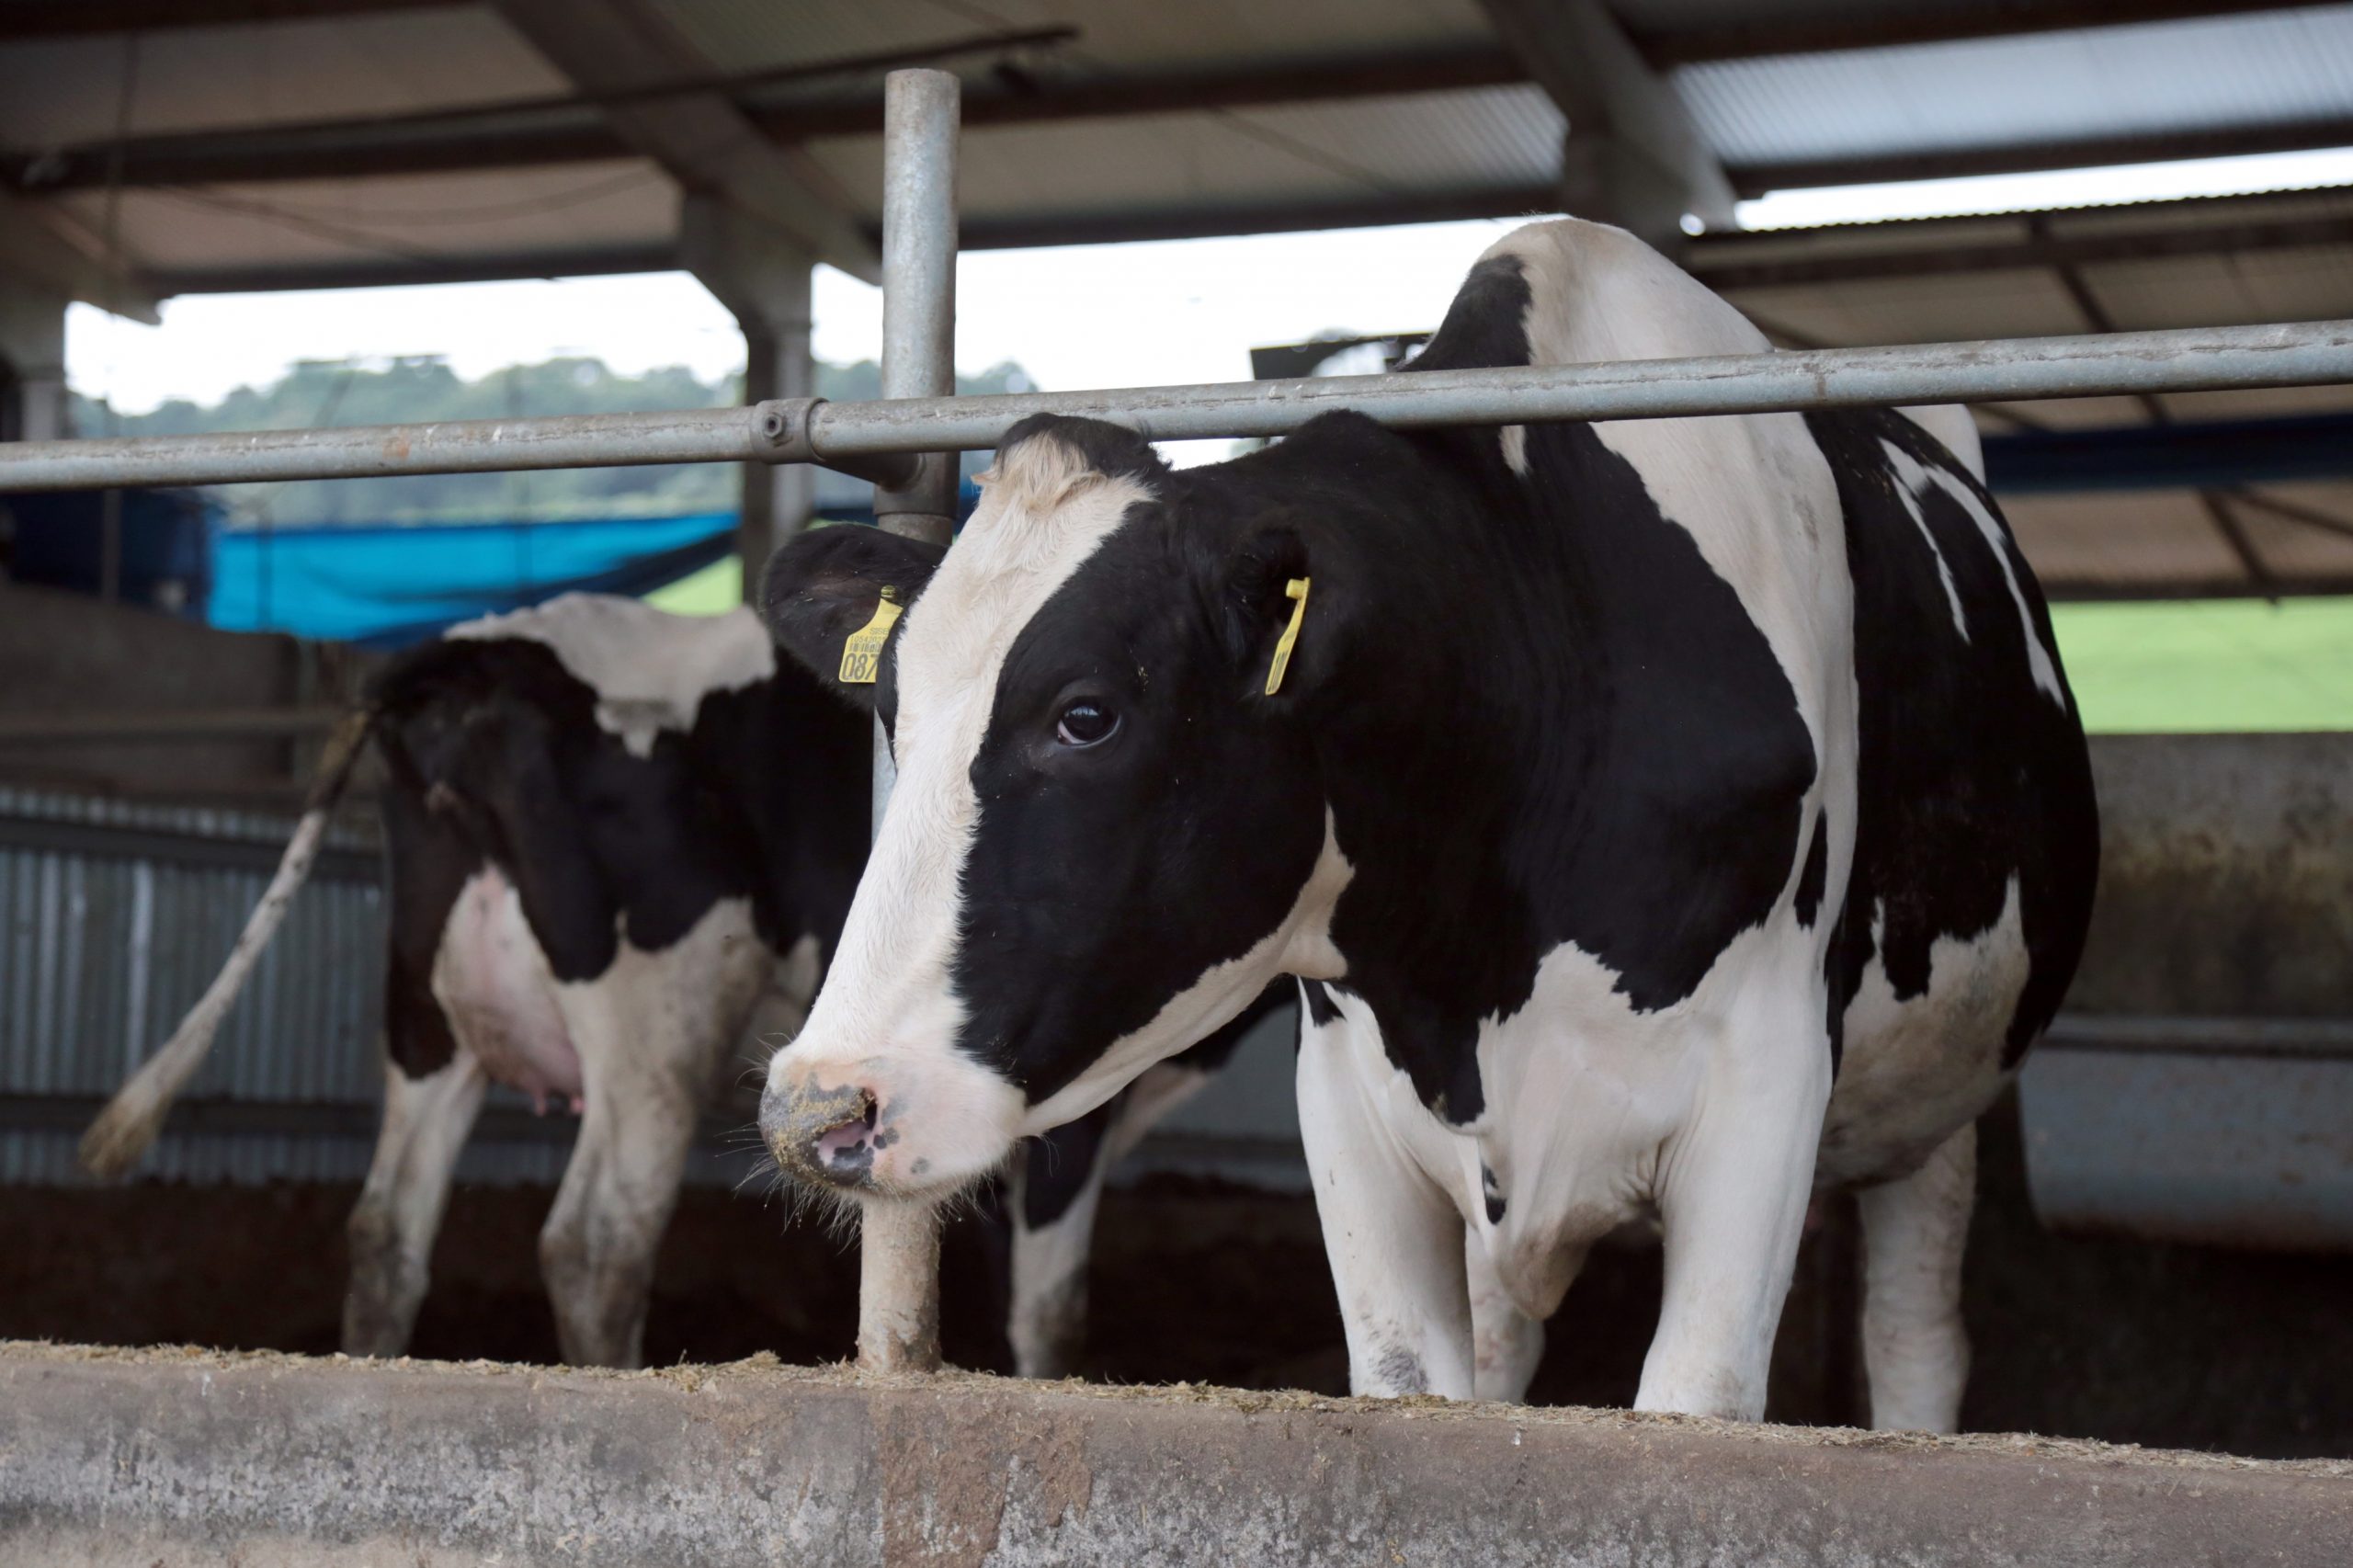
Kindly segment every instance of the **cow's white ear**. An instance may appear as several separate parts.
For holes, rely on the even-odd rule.
[[[938,547],[862,526],[838,525],[806,531],[772,555],[764,576],[761,602],[766,622],[779,647],[850,700],[870,706],[882,653],[901,615],[919,598],[945,551]]]

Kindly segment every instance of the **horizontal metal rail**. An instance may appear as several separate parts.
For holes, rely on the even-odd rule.
[[[2112,1015],[2063,1012],[2053,1020],[2043,1038],[2042,1050],[2143,1056],[2214,1056],[2258,1059],[2290,1058],[2353,1061],[2353,1019],[2321,1017],[2242,1017],[2164,1015]]]
[[[310,707],[160,710],[0,714],[0,747],[18,745],[186,744],[236,740],[291,739],[324,734],[348,715],[348,708],[313,705]]]
[[[1281,436],[1322,414],[1345,408],[1403,428],[1743,414],[1813,409],[2287,387],[2353,382],[2353,321],[2340,321],[1915,346],[1025,394],[895,399],[859,403],[790,400],[729,409],[200,436],[0,444],[0,492],[715,461],[815,461],[888,483],[904,477],[905,454],[994,448],[1018,421],[1040,413],[1105,418],[1154,439]]]

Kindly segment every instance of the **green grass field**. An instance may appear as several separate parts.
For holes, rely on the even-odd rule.
[[[2311,598],[2269,605],[2258,600],[2064,605],[2053,610],[2063,659],[2089,730],[2105,733],[2340,730],[2353,728],[2353,598]],[[738,563],[729,559],[654,594],[652,603],[679,613],[718,613],[740,600]]]

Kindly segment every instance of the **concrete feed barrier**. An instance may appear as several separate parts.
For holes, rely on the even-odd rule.
[[[904,1381],[752,1363],[626,1375],[481,1365],[322,1361],[278,1356],[102,1349],[0,1345],[0,1561],[121,1564],[710,1563],[867,1564],[1324,1562],[1653,1564],[2353,1562],[2353,1463],[2266,1463],[2026,1437],[1918,1438],[1606,1414],[1210,1391],[1037,1385],[959,1374]]]

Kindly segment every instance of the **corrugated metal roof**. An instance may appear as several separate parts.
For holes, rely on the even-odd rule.
[[[974,128],[964,139],[960,168],[960,209],[966,221],[1148,210],[1194,203],[1228,205],[1543,183],[1555,165],[1565,122],[1539,89],[1527,87],[1425,95],[1277,108],[1125,119],[1097,123],[1081,139],[1059,124]],[[869,193],[880,189],[881,148],[872,137],[812,142],[813,157],[846,189]]]
[[[842,57],[981,31],[1065,24],[1080,29],[1068,52],[1095,66],[1174,65],[1259,57],[1325,57],[1380,48],[1483,40],[1493,36],[1475,0],[1192,0],[1177,6],[1159,0],[991,0],[991,4],[887,4],[873,0],[800,0],[783,6],[767,0],[671,0],[664,11],[676,27],[704,53],[734,68]]]
[[[455,6],[449,8],[291,21],[265,28],[189,28],[142,35],[131,67],[131,129],[136,131],[176,131],[381,114],[567,92],[571,85],[487,7]],[[36,148],[111,136],[120,115],[128,49],[119,36],[10,41],[0,52],[0,144]]]
[[[523,255],[660,243],[676,231],[680,197],[677,187],[650,161],[628,160],[566,165],[555,169],[495,169],[452,175],[128,190],[113,200],[113,221],[124,249],[143,258],[168,255],[175,272],[363,258],[414,262],[422,272],[437,263],[488,255]],[[110,198],[103,191],[84,191],[58,199],[92,234],[108,226]]]
[[[1821,54],[1708,62],[1677,68],[1671,79],[1716,153],[1728,163],[1748,165],[1952,150],[2178,131],[2275,124],[2342,116],[2353,102],[2353,4],[2256,14]]]

